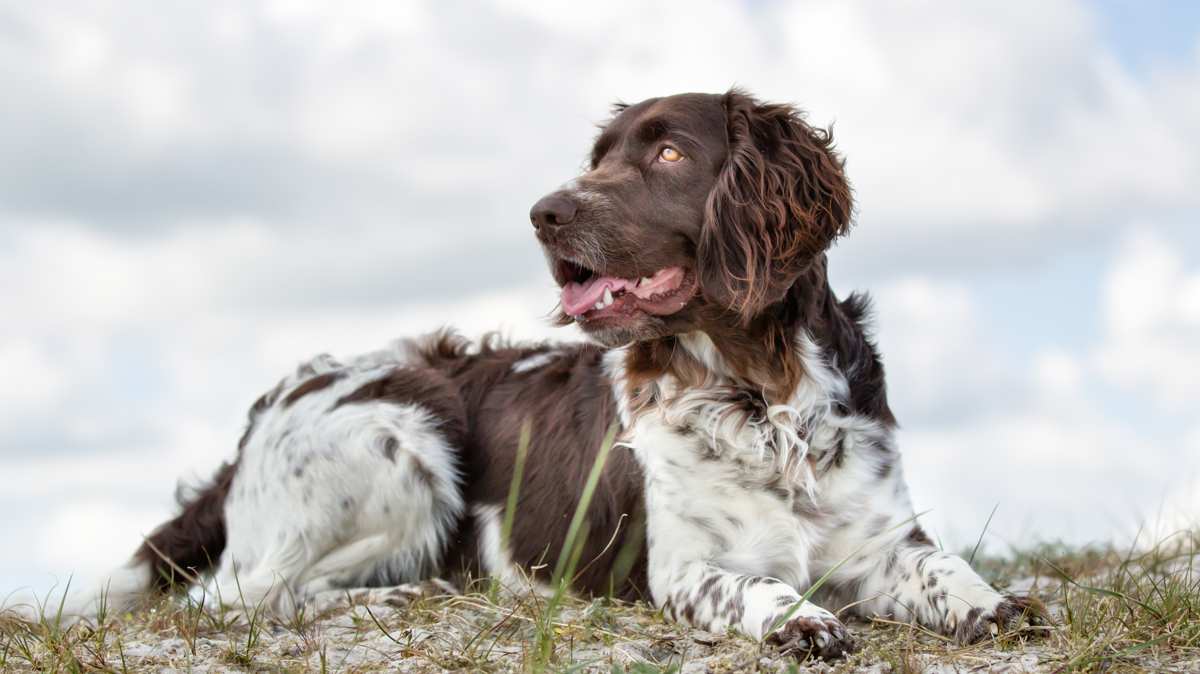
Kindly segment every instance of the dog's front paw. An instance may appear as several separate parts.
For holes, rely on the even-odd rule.
[[[802,659],[816,657],[827,660],[840,658],[856,649],[853,638],[843,624],[830,614],[826,617],[811,617],[799,616],[791,618],[782,626],[768,637],[767,642],[779,648],[781,653]]]
[[[1035,598],[1006,595],[994,609],[989,611],[979,607],[971,608],[954,629],[954,635],[959,643],[970,644],[1015,631],[1037,633],[1051,624],[1049,613],[1043,604]]]

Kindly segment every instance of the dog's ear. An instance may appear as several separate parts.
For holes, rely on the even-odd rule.
[[[723,96],[729,152],[706,205],[705,219],[697,250],[699,278],[706,297],[735,311],[745,323],[767,307],[783,298],[800,273],[849,228],[852,209],[851,190],[843,174],[843,162],[834,152],[831,132],[810,127],[797,109],[786,105],[763,104],[734,89]]]

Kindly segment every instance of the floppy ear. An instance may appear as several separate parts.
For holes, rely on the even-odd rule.
[[[797,109],[786,105],[763,104],[734,89],[723,96],[728,143],[728,155],[706,205],[706,214],[697,250],[699,279],[706,296],[738,313],[744,324],[768,306],[782,299],[802,271],[849,227],[852,209],[851,190],[844,176],[842,160],[834,153],[831,132],[810,127]]]

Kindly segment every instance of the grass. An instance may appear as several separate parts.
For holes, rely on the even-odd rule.
[[[652,607],[603,599],[584,600],[564,592],[545,598],[532,594],[493,594],[483,580],[462,596],[426,596],[401,609],[356,605],[321,616],[298,614],[285,620],[230,620],[199,608],[195,600],[160,600],[123,615],[110,615],[96,625],[60,623],[52,605],[41,622],[0,618],[0,671],[105,672],[141,671],[151,667],[197,668],[202,665],[287,672],[345,672],[407,670],[673,672],[690,665],[725,671],[789,671],[793,663],[775,657],[770,649],[741,636],[700,634],[666,622]],[[1046,672],[1193,671],[1200,668],[1200,531],[1182,533],[1155,546],[1121,551],[1110,547],[1075,549],[1054,545],[1039,546],[1000,558],[981,556],[975,562],[990,579],[1001,584],[1019,579],[1034,586],[1059,615],[1060,625],[1043,640],[1025,641],[1006,634],[993,643],[961,647],[911,626],[881,621],[851,624],[863,647],[835,669],[846,672],[885,662],[893,672],[921,671],[935,664],[981,669],[1031,658]],[[568,554],[562,573],[567,577],[571,562]]]
[[[546,594],[500,591],[495,580],[471,582],[463,595],[419,597],[403,608],[352,604],[317,616],[300,607],[292,617],[269,616],[261,606],[247,606],[240,593],[231,617],[220,598],[207,607],[204,595],[158,599],[121,615],[111,615],[102,604],[97,621],[67,624],[61,618],[61,606],[43,606],[41,619],[31,622],[0,614],[0,671],[119,672],[166,668],[303,672],[424,671],[539,671],[631,673],[676,672],[690,666],[709,671],[799,671],[811,668],[777,656],[768,646],[736,634],[710,635],[671,624],[647,604],[574,597],[568,591],[589,532],[585,515],[615,437],[615,428],[608,433],[589,474]],[[1023,634],[1003,634],[993,642],[964,647],[922,629],[885,620],[850,624],[862,648],[833,668],[837,671],[863,671],[884,665],[894,672],[917,672],[936,666],[986,670],[1016,663],[1049,672],[1200,671],[1200,531],[1180,532],[1166,540],[1122,551],[1112,547],[1072,548],[1060,545],[1041,545],[1000,557],[978,556],[983,538],[965,554],[989,581],[1001,588],[1016,583],[1040,596],[1058,616],[1059,625],[1043,639],[1025,642]],[[501,532],[503,541],[511,533],[520,478],[512,481]],[[522,471],[529,441],[529,424],[524,425],[516,469]]]
[[[569,526],[552,579],[553,593],[547,602],[538,625],[537,642],[537,658],[534,662],[535,669],[545,669],[553,662],[555,653],[554,645],[557,638],[554,622],[564,599],[568,595],[588,534],[585,516],[593,497],[608,456],[615,441],[618,427],[615,422],[607,432],[587,478],[578,504]],[[516,498],[510,496],[510,503],[515,504]]]
[[[1074,654],[1068,665],[1076,669],[1105,668],[1159,658],[1170,658],[1177,653],[1190,653],[1200,666],[1200,532],[1179,533],[1175,539],[1141,552],[1132,551],[1096,578],[1076,578],[1060,566],[1046,560],[1046,565],[1064,580],[1060,589],[1065,615],[1063,636]]]

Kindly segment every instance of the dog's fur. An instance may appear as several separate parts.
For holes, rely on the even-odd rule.
[[[614,308],[566,312],[598,344],[510,345],[491,339],[475,346],[447,332],[403,342],[342,364],[324,355],[304,364],[254,404],[235,461],[222,467],[211,484],[181,498],[182,514],[158,528],[109,586],[110,604],[152,587],[163,588],[215,569],[214,583],[228,595],[235,586],[247,603],[279,605],[344,588],[388,586],[462,574],[491,575],[508,584],[547,581],[605,431],[615,423],[620,432],[587,515],[588,534],[574,585],[577,591],[649,598],[671,618],[718,634],[730,627],[793,649],[836,657],[852,644],[838,616],[801,596],[815,579],[833,570],[817,597],[852,616],[891,616],[971,643],[1037,614],[1031,601],[998,593],[956,556],[939,551],[916,523],[902,472],[881,362],[865,327],[869,301],[858,294],[839,301],[827,283],[825,250],[851,226],[852,194],[828,132],[810,127],[791,106],[764,104],[737,90],[721,95],[685,94],[619,107],[594,144],[589,171],[538,203],[531,215],[553,273],[563,287],[599,278],[640,279],[665,269],[683,270],[662,293],[646,299],[621,291]],[[500,529],[522,422],[532,421],[532,437],[511,538],[502,546]]]

